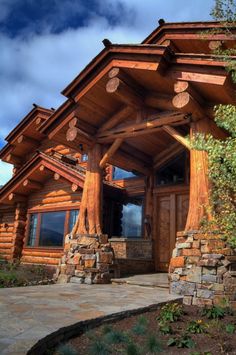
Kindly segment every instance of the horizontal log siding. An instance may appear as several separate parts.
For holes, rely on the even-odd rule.
[[[12,250],[13,244],[12,246],[13,238],[13,231],[15,214],[15,210],[13,209],[5,209],[1,210],[0,211],[0,257],[10,260],[12,256]]]
[[[79,190],[73,193],[71,189],[71,184],[61,178],[58,180],[51,179],[45,183],[42,189],[30,195],[28,199],[28,213],[43,211],[51,211],[60,209],[64,210],[73,209],[78,209],[81,200],[82,190]],[[22,253],[22,262],[32,264],[38,264],[57,265],[60,259],[63,254],[63,248],[51,248],[39,247],[31,248],[24,246]]]

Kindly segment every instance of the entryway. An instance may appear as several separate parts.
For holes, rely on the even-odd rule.
[[[189,202],[189,186],[183,186],[162,187],[155,189],[154,206],[154,250],[155,270],[158,271],[167,272],[172,252],[175,246],[176,236],[177,231],[181,231],[184,230],[187,218]]]

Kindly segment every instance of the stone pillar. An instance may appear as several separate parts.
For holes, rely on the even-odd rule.
[[[214,304],[222,305],[225,301],[234,309],[236,309],[236,255],[235,251],[228,247],[225,241],[222,240],[221,235],[215,234],[204,234],[198,231],[182,232],[177,234],[176,248],[174,250],[169,269],[170,287],[170,292],[184,296],[184,304],[203,306],[210,306]]]
[[[115,261],[114,253],[110,243],[108,241],[108,235],[78,235],[72,239],[70,235],[66,235],[64,254],[61,259],[54,278],[59,283],[68,283],[66,282],[93,284],[105,284],[110,282],[112,276],[118,277],[117,273],[119,272],[118,267]]]

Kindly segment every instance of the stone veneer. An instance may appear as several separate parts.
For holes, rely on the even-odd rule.
[[[181,232],[177,233],[176,245],[172,257],[169,268],[170,292],[174,294],[184,295],[183,303],[188,305],[209,306],[215,304],[221,304],[226,302],[234,309],[236,309],[236,252],[227,246],[226,242],[222,240],[221,236],[217,234],[204,234],[198,231],[192,231],[188,232]]]
[[[93,284],[101,284],[110,283],[111,276],[119,277],[119,275],[115,261],[113,249],[108,241],[107,235],[78,235],[75,239],[71,239],[70,235],[67,235],[65,239],[64,254],[59,263],[54,278],[59,283],[68,283],[66,282]]]

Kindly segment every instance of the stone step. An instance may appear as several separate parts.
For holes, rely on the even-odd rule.
[[[114,278],[110,280],[113,284],[117,284],[124,285],[122,284],[150,287],[155,287],[167,289],[169,288],[168,278],[167,274],[149,274],[145,275],[137,275],[119,278]]]

